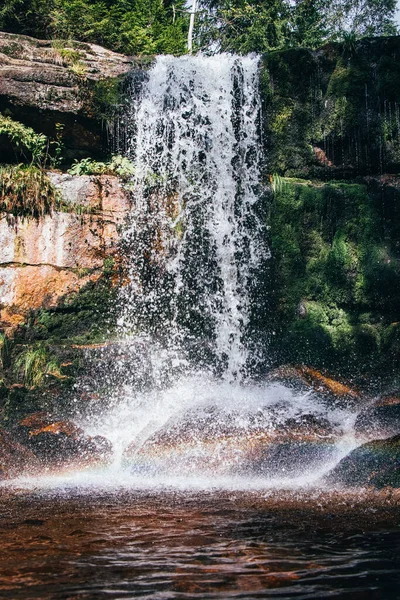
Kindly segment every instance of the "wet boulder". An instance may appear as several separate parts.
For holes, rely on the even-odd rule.
[[[336,437],[328,421],[314,415],[303,415],[297,419],[291,418],[278,421],[273,412],[255,413],[248,415],[232,412],[228,413],[216,407],[211,407],[204,411],[188,411],[178,419],[170,420],[143,441],[139,437],[126,448],[124,455],[124,464],[134,470],[153,472],[172,472],[178,474],[189,474],[201,471],[221,475],[238,474],[261,475],[272,475],[278,472],[295,473],[300,468],[305,468],[318,461],[324,461],[332,451]]]
[[[243,471],[254,473],[259,475],[296,477],[315,468],[318,464],[322,464],[330,458],[335,449],[337,434],[327,419],[311,414],[305,414],[295,418],[289,418],[275,428],[274,434],[267,444],[259,445],[250,452],[243,466]]]
[[[330,485],[338,485],[348,487],[361,487],[368,486],[380,488],[388,486],[395,487],[400,487],[400,434],[387,439],[374,440],[362,445],[354,450],[347,456],[341,460],[337,466],[329,473],[325,480]]]
[[[0,480],[5,479],[13,478],[23,474],[32,473],[30,474],[36,473],[39,467],[39,463],[35,454],[28,448],[27,448],[14,439],[14,437],[9,432],[0,429]]]
[[[360,399],[358,392],[347,385],[329,377],[312,368],[302,365],[296,369],[300,375],[317,393],[328,396],[337,402],[347,404],[345,405],[357,404]]]
[[[355,425],[355,431],[358,435],[367,439],[386,438],[400,434],[400,399],[396,398],[386,398],[378,400],[374,405],[368,407],[361,411],[356,420]]]
[[[81,428],[71,421],[67,420],[60,420],[47,413],[39,412],[28,416],[19,423],[16,434],[23,444],[27,446],[45,466],[66,466],[72,465],[77,467],[95,465],[109,462],[112,452],[112,445],[107,439],[101,436],[92,437],[85,434]]]

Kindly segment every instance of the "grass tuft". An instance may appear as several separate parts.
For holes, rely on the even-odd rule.
[[[51,214],[57,203],[57,194],[46,173],[35,166],[11,165],[0,167],[0,211],[14,215],[14,216],[39,218],[47,214]]]

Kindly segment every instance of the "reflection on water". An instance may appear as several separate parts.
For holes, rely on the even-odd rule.
[[[179,598],[327,598],[400,598],[400,574],[398,558],[400,547],[400,505],[397,497],[373,495],[356,496],[290,493],[234,492],[211,493],[122,491],[111,494],[67,490],[51,491],[4,490],[1,494],[0,533],[1,537],[0,596],[13,599],[138,598],[170,599]]]

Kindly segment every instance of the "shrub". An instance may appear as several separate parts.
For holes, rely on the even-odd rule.
[[[75,160],[68,172],[72,175],[90,175],[115,174],[126,180],[130,179],[135,174],[135,167],[132,161],[127,158],[120,155],[115,155],[106,163],[102,162],[98,162],[90,158],[85,158],[79,161]]]
[[[31,156],[31,163],[40,164],[41,160],[45,157],[48,141],[45,135],[36,133],[32,128],[26,126],[19,122],[15,121],[9,117],[4,116],[0,113],[0,135],[6,135],[15,146],[25,148]]]
[[[12,214],[15,216],[30,216],[35,218],[39,218],[52,212],[57,202],[57,194],[46,173],[40,169],[34,166],[13,165],[0,167],[0,212],[4,212]]]

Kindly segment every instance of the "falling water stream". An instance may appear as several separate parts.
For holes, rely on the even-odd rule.
[[[124,243],[129,260],[128,284],[120,291],[119,341],[105,350],[107,366],[97,376],[99,386],[108,387],[107,408],[81,419],[87,434],[106,436],[113,444],[113,461],[106,466],[17,481],[0,489],[0,532],[3,540],[0,567],[0,596],[17,599],[180,598],[347,598],[399,598],[398,548],[398,499],[390,493],[328,491],[323,476],[359,443],[352,430],[358,411],[290,380],[259,376],[268,361],[268,335],[262,336],[253,315],[268,313],[268,266],[267,223],[262,182],[261,108],[258,91],[259,58],[221,55],[210,57],[158,57],[143,82],[139,96],[132,91],[131,132],[127,153],[135,160],[134,202],[124,235]]]

